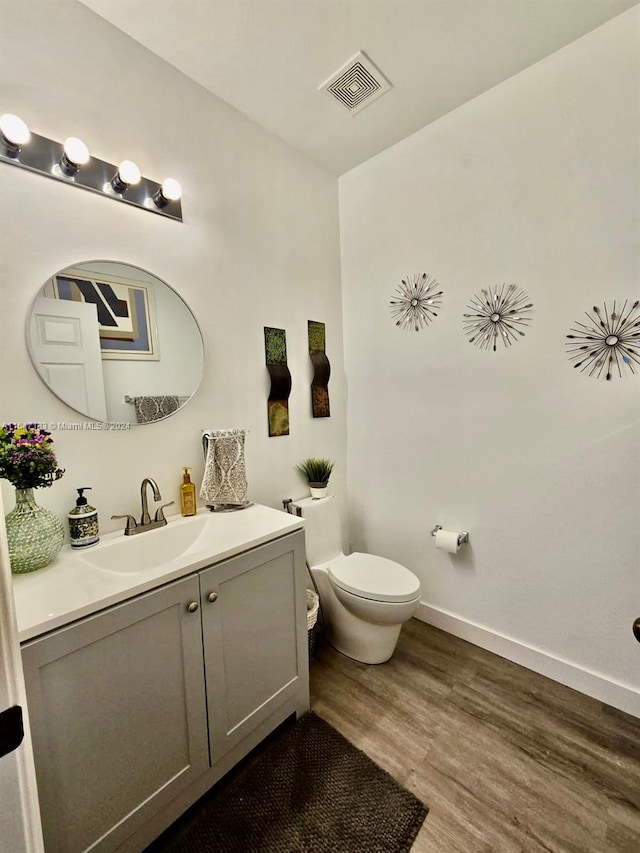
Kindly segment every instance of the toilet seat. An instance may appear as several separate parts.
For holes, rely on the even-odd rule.
[[[420,582],[416,576],[405,567],[391,560],[374,555],[356,552],[331,562],[327,569],[331,580],[337,587],[356,596],[373,601],[384,602],[410,602],[420,595]]]

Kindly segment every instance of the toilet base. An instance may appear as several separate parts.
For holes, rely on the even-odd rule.
[[[380,636],[381,626],[371,626],[376,628],[376,636],[372,638],[369,634],[361,636],[345,636],[344,632],[327,629],[327,640],[337,651],[353,660],[366,664],[378,664],[386,662],[393,656],[402,625],[396,626],[383,626],[383,636]]]

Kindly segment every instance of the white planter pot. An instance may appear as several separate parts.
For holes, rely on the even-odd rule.
[[[327,496],[328,488],[328,483],[309,483],[310,491],[312,499],[319,499],[323,498]]]

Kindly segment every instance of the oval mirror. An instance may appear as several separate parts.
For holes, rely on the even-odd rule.
[[[30,356],[38,373],[51,391],[80,414],[105,423],[150,423],[167,417],[180,409],[196,391],[201,381],[203,366],[203,344],[201,332],[190,309],[176,291],[156,276],[130,264],[103,260],[83,262],[55,273],[43,286],[34,299],[27,322],[27,339]]]

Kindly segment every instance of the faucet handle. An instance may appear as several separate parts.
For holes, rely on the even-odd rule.
[[[112,515],[111,518],[112,520],[126,518],[127,521],[124,532],[125,535],[130,535],[134,532],[137,527],[137,523],[135,519],[132,515],[128,514],[122,515]]]
[[[163,510],[167,507],[172,505],[176,502],[172,500],[169,502],[158,507],[155,514],[155,522],[162,522],[167,523],[167,520],[164,515]]]

